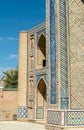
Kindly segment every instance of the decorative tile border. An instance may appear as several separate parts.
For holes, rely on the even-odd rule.
[[[36,75],[42,74],[46,74],[47,68],[46,70],[46,66],[45,68],[35,70],[34,73]]]
[[[49,110],[47,112],[47,124],[56,125],[62,125],[62,112],[61,111]]]
[[[34,70],[29,73],[29,75],[45,75],[47,70],[46,66],[45,68]]]
[[[37,44],[39,40],[39,39],[42,34],[46,37],[46,29],[44,29],[38,32],[37,33]]]
[[[17,118],[28,118],[28,108],[26,107],[18,107],[18,113]]]
[[[46,81],[46,74],[39,74],[41,75],[37,75],[36,78],[36,83],[38,83],[39,82],[41,78],[45,80],[43,81]]]
[[[36,111],[36,118],[39,119],[44,119],[44,108],[37,108]]]
[[[67,54],[67,30],[66,25],[67,27],[66,22],[66,1],[64,0],[60,0],[60,53],[61,59],[60,57],[61,69],[61,74],[60,72],[61,78],[61,108],[63,109],[67,109],[68,107],[68,87],[67,89],[68,85],[68,64],[67,59],[68,61]]]
[[[55,8],[54,3],[55,5],[55,0],[50,0],[50,64],[51,62],[50,66],[51,80],[50,78],[51,84],[51,92],[50,103],[52,104],[56,104],[56,34],[55,31],[56,33],[55,26],[55,14],[56,16],[55,12]]]
[[[84,126],[84,111],[68,111],[66,114],[66,125],[69,126]]]
[[[40,32],[40,30],[44,30],[46,27],[46,23],[44,22],[35,27],[30,30],[29,31],[31,35],[37,32]]]
[[[53,125],[64,126],[84,126],[84,111],[60,111],[52,110],[48,110],[47,113],[47,124]]]

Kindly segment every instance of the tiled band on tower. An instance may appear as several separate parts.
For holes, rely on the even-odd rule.
[[[67,130],[70,129],[74,129],[72,130],[79,129],[84,129],[84,79],[84,37],[83,39],[84,31],[84,26],[83,22],[84,18],[84,5],[82,1],[80,0],[47,0],[47,21],[46,23],[48,28],[46,34],[47,40],[47,46],[49,50],[50,48],[50,55],[48,58],[48,63],[47,61],[48,66],[55,66],[56,68],[53,67],[50,73],[48,70],[48,77],[51,84],[49,84],[50,92],[52,90],[52,86],[57,87],[56,92],[54,88],[52,93],[56,94],[57,99],[56,100],[57,102],[49,102],[50,104],[47,108],[47,128],[51,129],[52,126],[54,128],[52,129],[59,128],[56,130],[60,130],[62,128]],[[54,79],[53,76],[55,75],[52,75],[53,71],[54,71],[56,75],[57,75]],[[53,95],[49,94],[49,95],[51,100],[52,96]],[[54,59],[54,65],[52,61],[51,63],[51,57],[53,61]],[[54,86],[54,82],[56,82],[56,86]],[[53,55],[55,49],[56,56],[54,53]],[[58,70],[55,72],[55,69]],[[54,47],[54,51],[53,49],[52,47]],[[55,23],[54,21],[55,18]],[[48,44],[49,41],[49,46]],[[52,83],[51,81],[52,78]],[[54,97],[53,100],[54,101]]]

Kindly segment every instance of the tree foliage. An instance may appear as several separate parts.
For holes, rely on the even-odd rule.
[[[4,84],[5,88],[18,88],[18,69],[13,70],[12,68],[11,70],[4,72]]]

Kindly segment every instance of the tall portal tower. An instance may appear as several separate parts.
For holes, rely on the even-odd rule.
[[[52,127],[56,130],[66,129],[67,130],[84,130],[84,4],[83,0],[45,0],[47,1],[47,5],[46,12],[47,12],[46,21],[47,32],[46,33],[47,45],[46,49],[47,53],[47,65],[49,72],[48,70],[47,77],[47,85],[48,83],[47,90],[47,122],[46,127],[50,129]]]

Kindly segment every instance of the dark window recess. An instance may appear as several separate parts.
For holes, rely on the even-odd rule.
[[[46,60],[44,58],[43,63],[43,67],[47,66],[46,65]]]
[[[83,2],[84,4],[84,0],[80,0]]]

